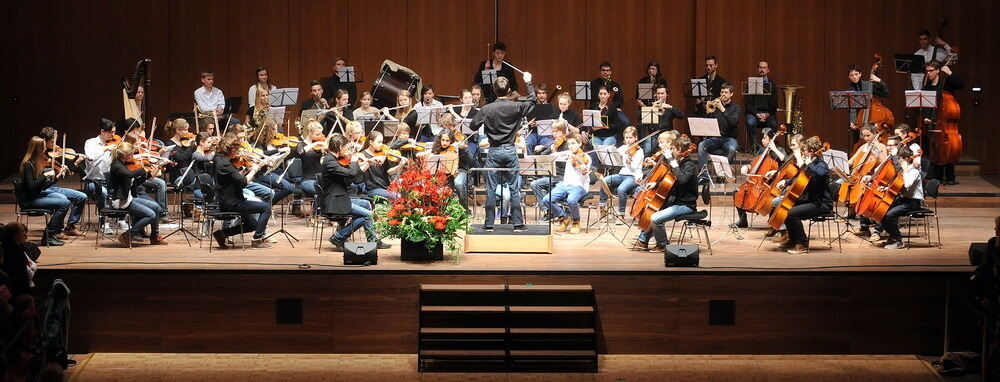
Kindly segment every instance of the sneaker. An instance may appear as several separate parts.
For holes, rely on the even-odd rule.
[[[876,242],[882,239],[879,233],[877,232],[872,232],[868,240],[871,242]]]
[[[388,249],[392,247],[393,246],[380,240],[378,241],[377,242],[377,249]]]
[[[104,234],[109,236],[114,234],[114,230],[109,223],[105,222],[103,226],[102,225],[102,230]]]
[[[789,241],[789,235],[787,231],[781,231],[777,234],[776,234],[772,240],[772,242],[779,243],[785,243]]]
[[[905,244],[900,240],[895,240],[890,243],[884,246],[886,247],[883,248],[893,250],[901,249],[905,248]]]
[[[808,253],[808,248],[806,245],[802,244],[796,244],[795,246],[787,250],[788,255],[789,254],[803,254]]]
[[[526,232],[526,227],[523,225],[513,226],[513,232],[516,233]]]
[[[649,249],[650,252],[664,252],[665,250],[665,245],[659,244],[657,244],[657,245]]]
[[[559,219],[559,223],[557,227],[556,232],[563,232],[567,231],[572,223],[572,220],[568,217],[563,217],[561,218],[557,218]]]
[[[127,230],[130,228],[128,224],[123,220],[118,220],[118,224],[119,230]]]
[[[262,239],[253,239],[251,244],[251,248],[258,249],[266,249],[273,248],[271,244]]]
[[[789,240],[780,244],[777,249],[778,251],[783,252],[787,251],[794,247],[795,245],[796,244]]]
[[[333,235],[327,240],[334,246],[335,250],[335,251],[342,252],[344,251],[344,245],[345,241],[336,239]]]
[[[569,233],[574,234],[579,234],[581,231],[581,227],[579,221],[573,221],[569,229]]]
[[[220,248],[225,249],[229,248],[229,246],[226,241],[227,237],[225,235],[221,230],[218,230],[214,232],[213,231],[212,235],[215,240]]]
[[[152,235],[149,240],[150,240],[150,245],[167,245],[167,243],[163,235],[156,234],[158,235]]]

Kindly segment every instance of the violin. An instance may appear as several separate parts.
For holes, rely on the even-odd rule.
[[[676,178],[669,164],[659,161],[650,174],[639,184],[644,185],[655,182],[655,186],[651,188],[645,188],[637,195],[629,213],[638,220],[638,226],[643,230],[647,230],[651,228],[652,224],[652,215],[661,210],[666,203],[671,189],[676,182]],[[678,154],[676,159],[684,158],[697,151],[697,145],[691,144],[688,149]]]
[[[585,172],[589,170],[589,162],[590,158],[588,154],[578,149],[576,153],[574,153],[570,161],[571,165],[576,168],[582,172]]]
[[[287,136],[282,133],[276,133],[270,144],[275,147],[285,147],[296,148],[302,141],[297,137],[291,136]]]
[[[399,151],[408,151],[418,153],[422,152],[426,150],[426,146],[424,144],[417,142],[413,142],[411,143],[407,143],[400,147]]]
[[[78,158],[82,158],[86,159],[85,155],[78,153],[72,148],[63,148],[57,145],[54,145],[53,149],[47,152],[48,156],[52,159],[59,159],[64,157],[67,160],[74,161]]]
[[[115,134],[109,139],[104,141],[105,146],[112,146],[120,144],[122,141],[122,137],[119,135]]]
[[[399,151],[390,149],[388,145],[382,145],[377,147],[373,146],[373,157],[384,157],[388,160],[392,162],[397,162],[402,158],[402,154]]]
[[[805,191],[811,179],[811,176],[808,171],[799,171],[794,180],[788,188],[784,196],[778,206],[772,212],[768,222],[771,228],[778,230],[787,218],[790,210]],[[824,142],[823,147],[812,154],[813,158],[817,158],[824,152],[830,148],[829,143]]]
[[[196,135],[192,133],[188,132],[189,133],[182,134],[179,138],[181,145],[186,147],[190,145],[190,144],[196,137]]]

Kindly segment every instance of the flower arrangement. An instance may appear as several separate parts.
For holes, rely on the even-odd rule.
[[[408,163],[402,174],[390,184],[388,191],[400,195],[395,201],[377,203],[375,210],[375,227],[380,236],[403,239],[413,242],[421,242],[430,249],[442,243],[451,251],[455,251],[459,248],[458,231],[469,231],[470,217],[449,185],[449,179],[443,171],[432,173],[424,167],[421,158]]]

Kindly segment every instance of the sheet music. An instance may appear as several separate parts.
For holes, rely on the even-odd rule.
[[[594,110],[586,109],[582,111],[582,118],[584,127],[593,127],[604,126],[601,122],[601,110]]]
[[[589,81],[576,81],[574,86],[575,90],[574,95],[574,99],[579,100],[590,100],[592,96]]]

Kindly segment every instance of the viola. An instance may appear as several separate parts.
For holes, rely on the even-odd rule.
[[[373,157],[384,157],[388,160],[392,162],[398,162],[402,157],[402,153],[396,150],[390,149],[388,145],[384,145],[378,146],[373,146]]]
[[[671,189],[676,182],[676,179],[669,164],[659,161],[647,178],[640,184],[645,185],[651,183],[655,183],[654,187],[648,189],[644,189],[637,195],[630,211],[630,215],[638,220],[638,226],[643,230],[650,230],[652,223],[652,215],[662,209],[666,202]],[[691,144],[687,150],[678,154],[677,159],[686,157],[697,150],[697,145]]]
[[[884,144],[894,123],[894,115],[888,108],[883,105],[880,99],[876,98],[871,99],[870,107],[857,115],[855,125],[859,128],[870,122],[875,124],[879,133],[885,133],[881,141]],[[874,53],[873,58],[874,62],[871,69],[871,74],[877,74],[882,64],[882,56]],[[853,151],[857,151],[863,142],[860,140],[853,146]]]
[[[82,157],[82,158],[86,159],[85,155],[78,153],[72,148],[63,148],[57,145],[54,145],[53,149],[48,151],[48,156],[53,159],[59,159],[64,157],[67,160],[74,161],[78,158]]]
[[[811,179],[811,176],[808,171],[799,171],[792,183],[788,186],[784,196],[778,206],[773,209],[768,221],[770,227],[777,230],[784,223],[788,216],[789,210],[793,207],[801,196],[805,191]],[[829,143],[824,143],[822,148],[813,153],[813,157],[819,157],[820,154],[830,148]]]
[[[765,193],[768,189],[764,176],[767,172],[777,169],[780,164],[769,155],[770,147],[768,149],[754,158],[747,174],[747,178],[734,194],[734,202],[737,207],[744,210],[752,210],[759,200]],[[772,138],[772,141],[776,140],[787,131],[787,124],[781,124]]]

